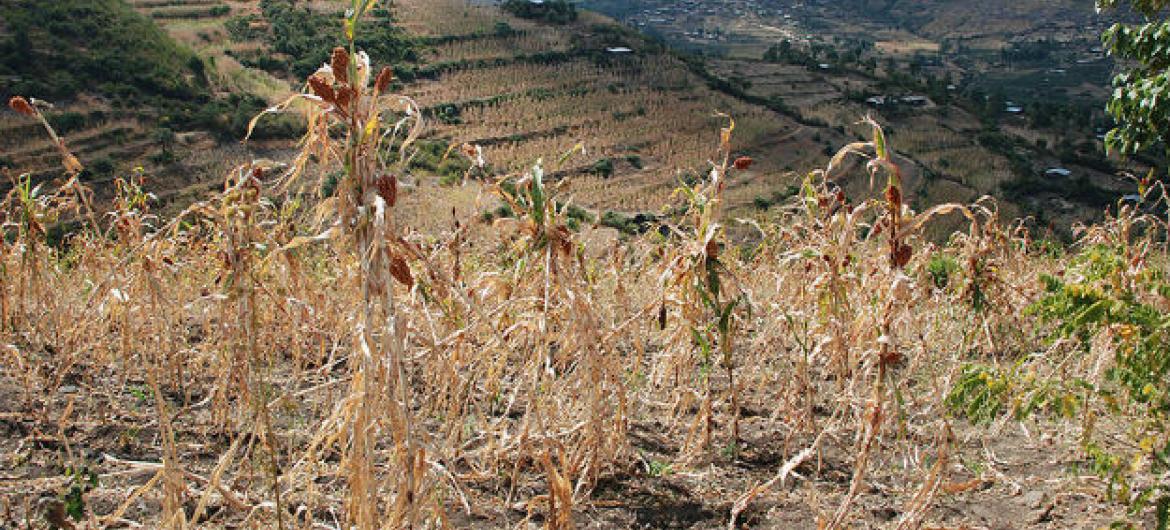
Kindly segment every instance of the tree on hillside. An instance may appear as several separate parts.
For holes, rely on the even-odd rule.
[[[1108,133],[1106,143],[1109,150],[1125,154],[1134,154],[1160,145],[1162,149],[1170,148],[1170,103],[1167,99],[1170,89],[1170,24],[1165,8],[1170,5],[1170,0],[1097,0],[1098,10],[1115,9],[1127,5],[1144,19],[1139,23],[1116,23],[1103,36],[1107,51],[1128,68],[1114,77],[1114,91],[1107,110],[1117,122],[1116,128]]]

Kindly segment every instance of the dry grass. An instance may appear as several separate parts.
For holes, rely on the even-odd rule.
[[[808,458],[854,447],[852,488],[831,490],[805,483],[823,502],[806,514],[832,528],[867,519],[854,508],[866,502],[868,477],[901,477],[905,486],[885,490],[887,505],[906,507],[898,528],[914,528],[926,521],[955,468],[947,463],[956,446],[982,439],[953,440],[943,400],[964,358],[1034,351],[1041,336],[1026,332],[1024,307],[1037,296],[1034,272],[1058,266],[997,225],[991,210],[972,208],[973,229],[943,249],[927,246],[913,233],[938,211],[919,215],[903,209],[894,194],[855,205],[843,203],[830,179],[840,175],[853,145],[821,176],[809,176],[804,195],[780,224],[760,226],[760,241],[741,251],[722,234],[721,195],[741,174],[730,168],[731,130],[715,154],[725,160],[693,190],[672,236],[639,238],[592,249],[562,224],[564,214],[538,165],[492,186],[518,217],[486,227],[463,213],[426,232],[373,217],[398,201],[382,184],[380,162],[342,137],[316,151],[321,160],[356,156],[372,165],[340,183],[326,220],[300,196],[275,195],[264,168],[250,165],[230,172],[223,192],[165,224],[153,216],[140,178],[122,181],[106,232],[78,231],[64,248],[44,245],[44,227],[70,209],[73,192],[42,196],[10,194],[5,203],[3,321],[5,421],[32,422],[34,434],[8,449],[42,465],[19,482],[40,498],[24,504],[4,488],[13,522],[53,516],[69,500],[55,493],[80,487],[82,520],[175,528],[251,525],[305,529],[343,519],[361,528],[502,525],[540,517],[550,529],[572,527],[605,477],[639,476],[665,465],[638,458],[645,429],[652,425],[674,472],[706,476],[760,448],[759,429],[779,429],[788,441],[777,478],[723,494],[738,516],[783,482]],[[938,252],[995,264],[994,314],[966,304],[961,289],[934,288],[924,266]],[[83,486],[58,470],[95,469],[97,485]],[[104,423],[151,434],[121,434],[116,443],[94,431]],[[336,251],[311,244],[336,234],[343,243]],[[951,285],[987,280],[960,274]],[[741,428],[736,420],[741,409],[753,411]]]
[[[593,156],[621,154],[618,145],[646,138],[656,177],[608,199],[603,179],[546,182],[545,174],[575,168],[574,142],[558,137],[487,149],[488,161],[510,170],[501,177],[449,191],[414,182],[403,165],[420,130],[418,101],[498,94],[490,72],[457,73],[459,81],[413,89],[415,98],[384,92],[389,83],[354,50],[339,49],[302,94],[280,107],[305,111],[310,133],[290,165],[256,162],[228,170],[222,191],[167,220],[156,217],[141,173],[118,180],[113,208],[54,246],[46,236],[57,223],[90,215],[86,190],[73,180],[60,190],[34,189],[18,176],[0,206],[0,420],[4,425],[0,524],[172,528],[570,528],[577,527],[758,526],[912,528],[966,525],[963,515],[932,509],[993,481],[1018,486],[989,448],[1002,448],[1004,423],[987,432],[956,419],[944,401],[969,360],[1008,365],[1025,358],[1031,368],[1072,378],[1092,375],[1093,363],[1059,361],[1062,348],[1026,308],[1042,295],[1036,274],[1065,268],[1025,233],[1003,223],[989,201],[913,212],[903,196],[909,176],[880,127],[866,121],[866,141],[849,145],[823,170],[807,174],[800,192],[769,223],[728,217],[728,197],[754,186],[751,160],[734,156],[741,146],[801,132],[769,115],[708,93],[738,120],[734,127],[701,103],[662,92],[631,90],[620,101],[646,106],[645,117],[619,120],[597,114],[623,108],[604,91],[588,93],[559,115],[541,115],[541,126],[576,126]],[[659,231],[626,240],[568,228],[568,204],[575,194],[628,208],[667,207],[672,211]],[[465,125],[434,126],[463,142],[507,134],[542,103],[523,97],[464,114]],[[696,518],[645,489],[663,483],[714,508]],[[1080,432],[1045,422],[1044,458],[1069,451]],[[1129,242],[1128,224],[1119,219],[1086,232],[1085,242]],[[942,245],[926,242],[923,231],[949,213],[964,226]],[[480,207],[507,203],[515,216],[487,225],[479,219]],[[685,79],[671,63],[653,63],[628,73]],[[875,181],[855,203],[848,200],[837,183]],[[941,282],[930,265],[943,254],[961,264]],[[572,63],[586,83],[609,84],[611,74]],[[1108,507],[1086,500],[1087,519],[1098,525],[1114,514]],[[1149,271],[1165,269],[1164,243],[1150,243]],[[478,28],[477,7],[447,22],[464,30]],[[698,167],[696,179],[676,192],[674,171]],[[545,84],[557,82],[548,71],[512,66]],[[1059,483],[1065,494],[1085,483],[1075,476]],[[752,237],[733,239],[732,227],[744,228]]]

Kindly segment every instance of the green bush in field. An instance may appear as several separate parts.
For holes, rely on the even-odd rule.
[[[948,288],[952,279],[960,272],[961,268],[958,262],[954,257],[944,254],[937,254],[931,257],[927,265],[927,272],[934,287],[941,290]]]
[[[1054,340],[1068,340],[1077,346],[1076,356],[1102,355],[1103,376],[1095,380],[1055,378],[1044,382],[1017,365],[1006,369],[980,365],[968,365],[947,399],[951,411],[976,423],[986,423],[1006,412],[1021,420],[1042,409],[1066,418],[1080,420],[1084,426],[1082,445],[1092,470],[1107,481],[1109,497],[1127,506],[1129,518],[1138,519],[1152,506],[1160,530],[1170,525],[1170,484],[1164,478],[1170,470],[1170,311],[1170,284],[1160,269],[1136,266],[1135,246],[1093,244],[1071,257],[1067,271],[1061,276],[1041,275],[1045,293],[1027,312],[1054,326]],[[1121,521],[1114,528],[1135,528],[1131,522]],[[1105,351],[1094,350],[1092,344],[1109,344]],[[1140,474],[1156,477],[1153,481],[1139,479]],[[1109,421],[1116,428],[1097,427]]]
[[[612,159],[606,158],[596,161],[590,168],[589,172],[594,175],[604,178],[608,178],[613,176],[615,169]]]
[[[1124,66],[1122,72],[1116,75],[1113,82],[1115,89],[1107,110],[1117,122],[1117,126],[1107,134],[1106,143],[1109,148],[1124,154],[1134,154],[1160,147],[1164,150],[1170,148],[1170,105],[1163,97],[1170,88],[1170,79],[1167,75],[1167,50],[1170,46],[1170,24],[1165,9],[1170,3],[1165,0],[1096,0],[1098,10],[1129,7],[1142,18],[1139,23],[1116,23],[1102,36],[1108,51]]]

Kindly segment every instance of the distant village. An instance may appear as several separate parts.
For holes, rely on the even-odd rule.
[[[637,28],[657,33],[673,41],[699,45],[724,43],[736,39],[723,25],[727,22],[753,18],[760,24],[787,34],[789,39],[795,43],[807,43],[810,39],[806,36],[815,32],[809,27],[812,21],[824,18],[828,13],[838,10],[841,6],[834,0],[803,0],[794,2],[775,0],[647,0],[638,3],[643,7],[635,8],[621,16],[623,22]],[[1104,20],[1063,20],[1038,24],[1030,39],[1050,38],[1058,40],[1086,29],[1097,35],[1108,26]],[[1100,46],[1095,44],[1081,50],[1067,61],[1069,67],[1095,64],[1103,60],[1104,54]],[[1068,74],[1067,68],[1056,67],[1046,73],[1055,77]],[[529,0],[540,3],[545,0]]]

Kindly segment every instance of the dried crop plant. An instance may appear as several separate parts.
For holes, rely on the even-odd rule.
[[[524,375],[514,388],[524,390],[524,415],[515,447],[513,477],[526,457],[542,463],[549,488],[548,494],[533,500],[548,501],[548,528],[571,529],[573,500],[587,494],[624,446],[626,396],[621,377],[622,370],[612,343],[618,329],[608,330],[598,307],[596,287],[568,223],[571,202],[561,203],[545,183],[544,163],[540,162],[519,178],[505,177],[495,183],[495,192],[514,215],[497,221],[494,228],[511,241],[512,250],[504,254],[515,263],[507,289],[509,298],[517,302],[513,338],[516,351],[531,351],[515,360]],[[525,312],[534,319],[524,326]]]
[[[689,437],[696,441],[690,447],[700,452],[708,450],[713,442],[715,393],[712,378],[717,367],[723,367],[727,377],[731,429],[727,447],[734,453],[739,443],[739,395],[735,377],[737,310],[750,311],[750,300],[730,268],[724,255],[728,241],[722,219],[723,194],[734,170],[745,170],[753,164],[750,158],[731,159],[731,142],[736,122],[729,118],[729,124],[721,130],[717,162],[713,163],[709,176],[692,186],[683,186],[679,191],[687,200],[687,217],[692,224],[684,230],[674,230],[680,240],[664,259],[665,269],[662,275],[663,290],[677,308],[679,322],[670,341],[675,344],[688,344],[697,355],[692,361],[683,360],[684,366],[675,366],[674,370],[695,368],[702,387],[702,396],[699,411]],[[664,328],[669,314],[665,298],[660,310],[660,321]]]
[[[83,212],[90,218],[91,227],[96,228],[90,204],[92,193],[79,179],[83,167],[51,126],[42,111],[52,107],[47,102],[15,96],[8,101],[10,109],[21,115],[37,120],[45,130],[61,158],[66,175],[66,181],[51,191],[46,191],[43,184],[34,184],[32,174],[15,174],[6,169],[12,188],[4,199],[3,226],[4,237],[11,236],[15,248],[21,257],[19,276],[23,280],[17,285],[16,298],[22,307],[11,308],[8,296],[4,295],[1,309],[7,323],[10,309],[24,314],[33,308],[22,305],[33,299],[41,299],[39,290],[49,283],[42,274],[49,265],[46,261],[49,257],[45,244],[50,231],[60,228],[59,224],[73,219]]]
[[[879,303],[876,344],[860,362],[865,372],[873,372],[870,394],[856,436],[856,458],[850,488],[832,518],[820,524],[825,528],[836,529],[847,523],[855,497],[863,486],[872,453],[876,450],[885,422],[898,402],[893,391],[900,385],[895,378],[895,367],[903,363],[904,358],[898,346],[897,325],[899,320],[904,319],[913,295],[913,279],[903,272],[915,254],[910,240],[934,217],[954,212],[962,213],[972,224],[972,233],[978,233],[980,223],[967,207],[954,204],[937,205],[918,215],[905,204],[902,174],[883,128],[868,117],[864,122],[872,128],[872,141],[852,144],[840,150],[820,177],[832,177],[849,156],[859,155],[867,158],[866,168],[872,183],[883,176],[885,180],[882,201],[874,201],[879,214],[869,236],[883,236],[887,263],[883,277],[887,285]],[[838,215],[855,214],[847,208]]]
[[[329,63],[309,77],[306,92],[296,95],[265,113],[281,112],[296,104],[308,121],[308,131],[302,142],[302,150],[279,186],[287,191],[306,172],[311,158],[326,166],[338,162],[344,169],[331,195],[318,206],[317,217],[328,220],[329,226],[320,236],[291,242],[287,249],[315,240],[338,239],[359,259],[363,306],[354,337],[354,354],[349,357],[353,379],[350,394],[319,433],[318,439],[332,439],[337,431],[343,432],[344,466],[350,492],[347,498],[347,522],[359,528],[411,528],[419,524],[419,503],[426,456],[413,428],[412,393],[404,365],[406,326],[395,302],[394,283],[413,286],[408,257],[392,215],[400,186],[392,166],[407,159],[406,152],[421,131],[421,112],[411,99],[388,92],[394,79],[391,67],[385,67],[374,76],[368,55],[356,49],[354,39],[367,12],[374,6],[375,0],[352,0],[344,23],[348,45],[334,49]],[[387,503],[380,502],[380,482],[375,475],[377,436],[385,429],[392,437],[398,476]],[[389,410],[388,422],[382,422],[382,410]],[[252,121],[250,131],[263,114]]]

